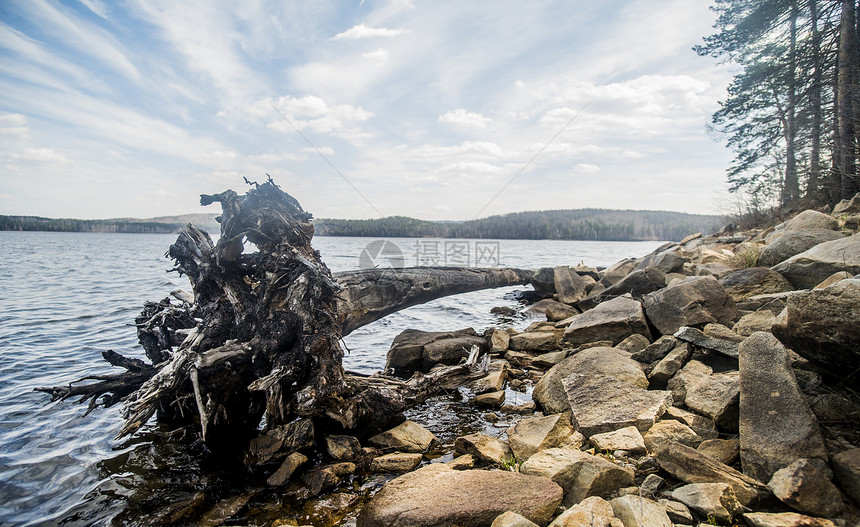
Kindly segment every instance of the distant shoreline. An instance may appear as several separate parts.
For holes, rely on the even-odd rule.
[[[454,221],[436,222],[398,216],[367,220],[318,219],[313,221],[316,234],[322,236],[468,239],[576,240],[583,241],[677,241],[692,233],[701,232],[708,234],[721,228],[720,217],[672,212],[599,209],[579,209],[574,210],[540,211],[515,213],[461,222]],[[192,214],[145,219],[124,218],[93,220],[48,218],[35,216],[0,215],[0,231],[121,233],[144,234],[178,234],[189,222],[216,234],[220,229],[214,215]]]

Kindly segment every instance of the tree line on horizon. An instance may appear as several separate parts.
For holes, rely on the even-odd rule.
[[[658,240],[677,241],[692,233],[703,232],[708,234],[721,228],[720,218],[715,216],[697,215],[673,212],[594,209],[535,211],[514,213],[460,222],[435,222],[400,216],[364,220],[314,219],[315,234],[327,236],[403,237],[510,239],[589,240],[602,241],[635,241]]]
[[[695,48],[696,53],[732,63],[740,68],[728,89],[728,95],[712,118],[712,129],[727,138],[727,146],[734,151],[735,157],[727,172],[730,191],[741,197],[741,213],[755,213],[778,207],[833,205],[860,192],[858,157],[860,142],[860,57],[858,0],[715,0],[711,9],[717,12],[716,33],[705,38],[705,43]]]

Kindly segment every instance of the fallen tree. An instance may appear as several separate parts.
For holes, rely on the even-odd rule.
[[[511,269],[469,269],[457,268],[373,269],[332,275],[310,243],[313,235],[311,215],[270,180],[252,187],[243,197],[230,190],[214,195],[201,195],[201,204],[221,203],[221,235],[216,245],[206,232],[188,224],[166,254],[175,261],[175,271],[188,276],[194,295],[175,293],[176,298],[147,303],[136,321],[139,339],[151,364],[108,351],[103,354],[108,363],[125,368],[125,373],[90,376],[68,385],[37,389],[51,394],[53,400],[75,397],[89,402],[88,412],[100,404],[106,407],[123,401],[123,424],[118,437],[134,434],[154,416],[172,428],[197,427],[201,437],[213,450],[243,452],[253,437],[270,433],[300,418],[324,419],[347,429],[383,427],[393,416],[438,392],[487,374],[475,355],[466,365],[447,367],[406,381],[379,374],[370,377],[344,372],[340,336],[395,311],[450,294],[529,282],[531,272]],[[253,243],[259,251],[244,254],[245,241]],[[265,429],[258,430],[265,417]]]

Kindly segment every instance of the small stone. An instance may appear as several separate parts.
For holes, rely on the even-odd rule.
[[[496,329],[492,333],[490,338],[491,346],[490,352],[494,353],[504,353],[508,349],[510,337],[509,333],[503,330]]]
[[[487,393],[476,396],[473,401],[477,406],[496,408],[500,407],[504,403],[505,397],[505,390],[499,390],[501,391]]]
[[[799,459],[786,467],[775,472],[768,485],[776,497],[794,509],[798,511],[816,516],[833,517],[841,513],[844,508],[839,490],[807,459]]]
[[[614,347],[632,353],[638,352],[644,349],[652,343],[644,336],[638,333],[634,333],[620,342],[619,344]]]
[[[511,450],[516,459],[523,462],[536,452],[543,449],[561,446],[570,436],[574,431],[567,413],[560,413],[547,416],[525,418],[509,428],[506,432]]]
[[[412,471],[419,466],[423,459],[422,454],[416,453],[400,453],[393,453],[373,458],[371,465],[370,470],[376,472],[390,472],[399,473]]]
[[[623,523],[615,517],[610,503],[601,498],[596,496],[592,496],[585,499],[569,508],[556,518],[548,527],[624,527]]]
[[[860,448],[856,448],[844,451],[832,457],[833,471],[842,488],[849,497],[860,507]]]
[[[509,349],[517,351],[528,351],[532,352],[539,351],[550,351],[558,349],[558,339],[555,332],[537,331],[526,332],[515,335],[510,338]]]
[[[508,511],[496,517],[490,527],[541,527],[528,519],[517,513],[512,511]]]
[[[353,460],[361,451],[361,445],[358,439],[352,436],[346,435],[330,435],[325,437],[327,453],[336,460],[341,461],[346,461]]]
[[[676,524],[692,525],[696,520],[687,506],[679,502],[666,499],[661,499],[657,502],[665,507],[668,517]]]
[[[536,356],[531,362],[532,367],[545,368],[551,368],[566,358],[568,352],[561,350],[563,351],[551,352]]]
[[[589,439],[596,449],[610,451],[619,450],[623,450],[631,452],[644,453],[647,449],[642,435],[635,426],[630,426],[615,431],[592,435]]]
[[[664,444],[669,441],[676,441],[687,446],[694,447],[698,446],[702,440],[691,428],[680,422],[675,420],[663,420],[656,423],[642,436],[645,446],[649,452],[655,452]]]
[[[500,361],[504,364],[497,369],[492,369],[493,364],[491,363],[491,369],[485,377],[478,379],[471,384],[472,393],[479,394],[503,390],[508,375],[506,366],[508,361]]]
[[[749,527],[837,527],[835,523],[826,519],[816,518],[800,514],[790,512],[784,513],[771,513],[757,512],[743,514],[742,517]]]
[[[651,387],[659,389],[665,388],[668,381],[671,378],[683,367],[692,355],[692,350],[689,344],[685,343],[680,343],[662,359],[656,365],[648,376]]]
[[[690,427],[701,439],[709,439],[716,438],[718,434],[716,430],[715,424],[712,418],[693,412],[679,408],[673,406],[669,408],[663,416],[663,420],[673,419],[682,423]]]
[[[458,437],[455,441],[454,446],[456,451],[462,454],[471,454],[477,458],[490,463],[501,463],[511,458],[513,454],[508,444],[496,438],[480,433],[476,433]]]
[[[471,469],[475,467],[477,463],[476,457],[470,454],[464,454],[456,457],[446,463],[451,469],[456,470],[466,470]]]
[[[278,486],[282,485],[288,481],[292,475],[299,467],[307,462],[308,458],[304,455],[298,452],[294,452],[288,456],[276,472],[267,479],[267,484],[271,486]]]
[[[639,488],[644,496],[657,494],[655,493],[662,487],[665,482],[663,478],[655,474],[649,474],[643,481]]]
[[[395,427],[383,433],[373,436],[368,439],[369,443],[380,448],[392,448],[403,452],[418,453],[426,451],[432,441],[436,439],[434,435],[425,428],[415,422],[407,420]]]

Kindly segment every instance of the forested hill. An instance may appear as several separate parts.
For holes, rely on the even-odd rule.
[[[121,218],[97,220],[60,219],[31,216],[16,216],[0,215],[0,231],[42,231],[65,232],[94,232],[117,233],[178,233],[187,223],[192,223],[204,229],[212,229],[218,233],[218,227],[213,215],[192,214],[188,215],[175,216],[146,219]]]
[[[477,238],[494,239],[544,239],[622,241],[653,240],[679,240],[691,233],[699,232],[712,233],[722,226],[719,217],[672,212],[594,209],[539,211],[515,213],[462,222],[433,222],[398,216],[367,220],[318,219],[314,221],[316,234],[335,236],[406,237]]]

